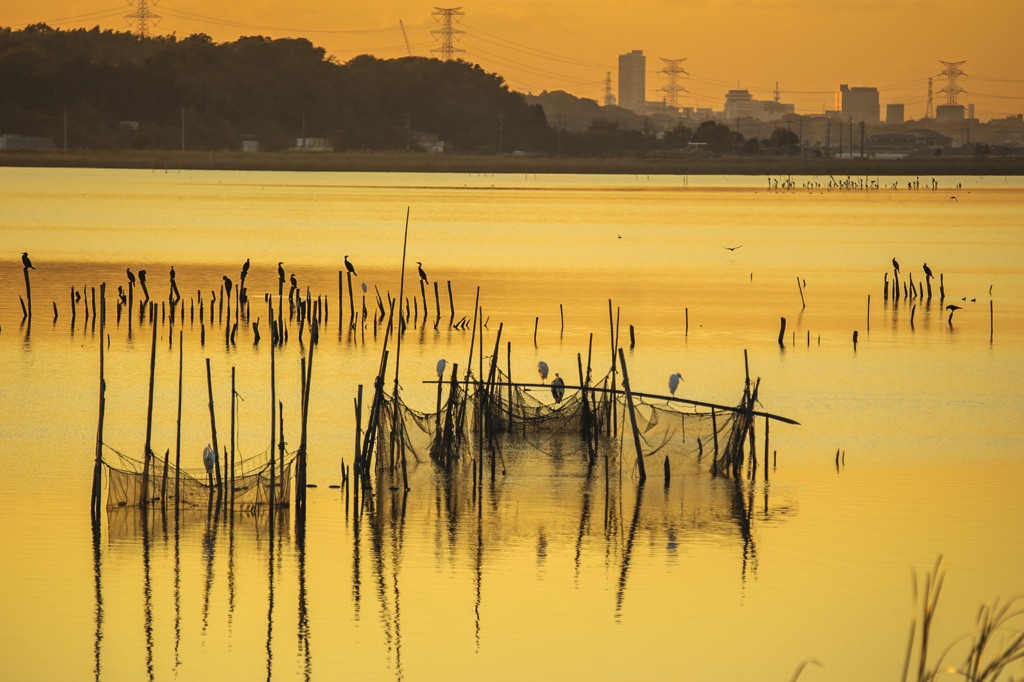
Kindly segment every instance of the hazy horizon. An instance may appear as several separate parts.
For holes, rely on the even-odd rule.
[[[503,77],[511,89],[531,95],[560,89],[579,97],[603,101],[605,76],[610,72],[613,94],[617,94],[618,54],[641,49],[647,58],[646,100],[661,102],[666,81],[662,59],[685,59],[679,106],[721,109],[727,89],[748,89],[756,99],[771,99],[777,83],[782,101],[795,104],[797,113],[812,114],[831,109],[839,83],[879,88],[881,104],[904,103],[908,120],[924,116],[928,77],[933,78],[933,105],[946,103],[941,61],[965,61],[958,104],[975,106],[976,116],[983,121],[1024,111],[1024,57],[1013,46],[1013,34],[1024,18],[1023,6],[994,0],[979,0],[971,8],[945,0],[904,2],[814,3],[803,0],[697,0],[685,3],[587,3],[510,0],[499,7],[463,5],[455,27],[454,55]],[[251,35],[306,38],[342,62],[364,53],[387,59],[405,56],[439,57],[441,23],[433,5],[400,0],[385,8],[357,7],[343,10],[315,0],[279,6],[182,1],[150,3],[149,36],[206,34],[219,43]],[[0,23],[17,30],[38,22],[66,30],[95,27],[119,31],[137,28],[125,17],[139,10],[138,3],[104,7],[91,0],[13,0],[0,18]]]

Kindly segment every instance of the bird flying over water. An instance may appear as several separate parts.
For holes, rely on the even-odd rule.
[[[670,375],[668,382],[670,393],[674,396],[680,382],[684,380],[683,379],[682,374],[678,372]]]
[[[923,265],[923,270],[925,274],[926,278],[933,278],[933,275],[931,270],[927,264],[926,261]]]
[[[741,245],[729,247],[729,246],[722,247],[725,249],[730,251],[734,251],[742,247],[742,243]]]
[[[429,284],[427,276],[423,268],[421,262],[417,262],[418,268],[418,273],[420,278],[425,284]]]
[[[22,262],[25,269],[35,269],[30,260],[27,252],[22,252]]]
[[[358,276],[354,267],[349,261],[347,254],[344,257],[344,263],[347,270],[350,273],[354,276]]]
[[[551,389],[554,400],[559,404],[564,396],[565,388],[564,382],[557,372],[551,385]]]
[[[547,363],[543,361],[539,361],[537,366],[540,377],[542,381],[546,380],[549,372],[549,368]]]
[[[898,275],[900,268],[899,264],[895,257],[893,257],[892,262],[893,268]]]

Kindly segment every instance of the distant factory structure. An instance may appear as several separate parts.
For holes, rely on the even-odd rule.
[[[880,114],[879,93],[876,87],[851,87],[846,84],[841,84],[836,93],[835,110],[841,112],[843,120],[851,120],[856,123],[875,124],[880,123]]]
[[[795,105],[784,103],[774,100],[756,100],[747,89],[734,89],[728,91],[725,96],[725,102],[723,111],[725,119],[732,120],[747,118],[763,122],[780,120],[787,114],[795,114]]]

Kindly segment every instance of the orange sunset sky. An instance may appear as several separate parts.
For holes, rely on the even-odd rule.
[[[680,105],[722,108],[726,89],[747,88],[757,99],[770,99],[777,81],[782,101],[795,103],[798,113],[819,113],[834,106],[834,93],[839,83],[879,88],[881,104],[904,102],[907,118],[920,118],[925,112],[928,77],[934,77],[934,105],[945,104],[941,61],[966,60],[958,103],[976,106],[976,116],[983,121],[1024,111],[1024,2],[1015,0],[685,0],[506,0],[461,6],[456,47],[464,50],[456,55],[502,76],[513,90],[537,94],[546,90],[565,90],[577,96],[602,100],[606,73],[611,72],[613,94],[617,89],[617,55],[639,48],[647,57],[647,100],[662,101],[665,81],[660,58],[687,58]],[[149,1],[149,12],[160,17],[151,23],[150,35],[206,33],[219,43],[243,36],[306,37],[342,62],[364,53],[391,59],[409,54],[398,22],[404,22],[411,51],[416,56],[437,56],[439,19],[432,16],[436,5],[408,0],[356,3],[319,0],[163,0]],[[111,0],[6,0],[0,13],[0,24],[17,29],[38,21],[64,29],[100,27],[128,31],[127,15],[139,6]]]

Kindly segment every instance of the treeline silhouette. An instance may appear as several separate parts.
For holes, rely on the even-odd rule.
[[[424,133],[443,141],[446,151],[476,154],[521,152],[581,156],[634,156],[672,152],[697,141],[704,150],[719,154],[757,154],[760,150],[757,140],[747,140],[726,126],[708,121],[692,131],[681,125],[656,136],[651,130],[630,130],[613,120],[598,119],[580,133],[550,127],[542,106],[509,89],[501,77],[467,62],[411,57],[384,60],[363,55],[342,64],[327,56],[323,49],[302,38],[243,37],[233,42],[215,43],[208,35],[140,37],[130,33],[99,29],[62,31],[38,23],[22,30],[0,29],[0,133],[50,138],[60,146],[66,137],[70,149],[181,149],[198,150],[239,150],[244,138],[258,141],[260,150],[277,151],[296,147],[298,138],[325,138],[338,150],[418,150]]]

